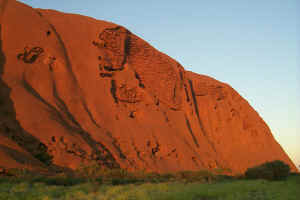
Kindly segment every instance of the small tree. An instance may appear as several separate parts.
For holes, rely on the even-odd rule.
[[[289,165],[288,165],[283,162],[279,160],[274,160],[276,161],[267,162],[261,165],[250,168],[245,172],[245,176],[250,179],[258,179],[277,180],[282,180],[286,178],[290,173],[290,169]]]

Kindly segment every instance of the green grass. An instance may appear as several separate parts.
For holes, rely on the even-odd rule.
[[[102,184],[98,182],[91,181],[83,182],[70,181],[65,185],[59,183],[65,183],[61,179],[58,184],[54,181],[44,179],[24,180],[8,178],[0,178],[0,200],[18,199],[19,200],[32,200],[39,199],[43,200],[56,199],[68,199],[73,200],[80,199],[93,200],[91,199],[110,200],[152,200],[203,200],[300,200],[300,175],[293,176],[289,176],[287,180],[278,181],[256,180],[225,180],[215,181],[211,183],[201,183],[197,181],[191,183],[187,180],[179,180],[157,183],[146,183],[148,182],[120,185],[114,185],[107,183]]]

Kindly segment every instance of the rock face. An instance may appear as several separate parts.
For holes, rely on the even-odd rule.
[[[146,170],[158,172],[223,168],[229,168],[235,173],[240,173],[253,166],[268,161],[279,159],[289,164],[294,171],[296,168],[272,135],[269,128],[252,107],[230,86],[212,78],[187,71],[177,62],[159,51],[123,27],[110,23],[83,16],[63,13],[51,10],[35,9],[13,0],[0,0],[0,15],[1,29],[0,52],[0,166],[5,168],[22,167],[39,170],[47,169],[50,162],[57,166],[75,169],[81,164],[96,162],[107,168],[119,167],[130,170]]]

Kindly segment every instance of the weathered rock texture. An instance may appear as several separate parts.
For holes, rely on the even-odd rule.
[[[82,163],[97,162],[107,168],[119,167],[131,170],[167,171],[230,168],[235,173],[243,172],[249,167],[268,161],[279,159],[289,164],[294,171],[296,168],[272,135],[269,128],[252,107],[230,86],[206,76],[186,71],[179,63],[156,49],[123,27],[110,23],[83,16],[63,13],[51,10],[35,9],[13,0],[0,0],[1,39],[0,44],[0,96],[0,166],[8,168],[13,167],[24,167],[34,169],[48,169],[47,163],[52,156],[52,165],[75,169]]]

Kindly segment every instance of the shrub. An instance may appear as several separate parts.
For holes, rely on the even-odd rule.
[[[300,173],[293,172],[289,174],[291,175],[289,176],[300,176]]]
[[[131,174],[127,171],[125,169],[121,169],[117,168],[116,169],[112,169],[106,170],[103,171],[103,175],[104,177],[119,178],[131,178],[132,176],[132,174]]]
[[[247,169],[247,170],[245,173],[246,178],[253,179],[258,179],[277,180],[282,180],[287,178],[287,177],[290,173],[290,169],[289,165],[288,165],[283,162],[279,160],[274,160],[276,161],[268,162],[267,162],[261,165],[251,168]]]
[[[103,182],[103,178],[101,177],[97,177],[94,179],[94,183],[95,182],[99,184],[102,184]]]
[[[198,171],[179,171],[174,174],[176,180],[184,180],[190,182],[203,182],[210,183],[216,180],[217,179],[217,175],[216,175],[211,172],[207,170],[202,170]]]
[[[49,165],[47,166],[51,165],[53,157],[53,156],[50,155],[46,152],[40,152],[36,154],[33,156],[42,162],[46,165]]]
[[[129,184],[133,184],[139,182],[137,179],[131,178],[114,178],[111,180],[111,184],[114,185],[120,185]]]
[[[216,175],[216,179],[218,182],[225,181],[231,181],[235,179],[238,179],[238,177],[228,176],[230,175],[226,175],[220,174],[222,175]]]
[[[82,163],[81,164],[77,170],[76,169],[76,174],[79,174],[77,175],[82,176],[86,178],[92,178],[92,179],[99,176],[99,173],[103,172],[102,171],[102,169],[100,165],[95,161],[92,162],[87,165],[86,165]]]
[[[39,176],[41,177],[35,177],[30,181],[34,183],[37,182],[39,182],[44,183],[48,185],[68,186],[79,185],[77,184],[85,183],[86,181],[86,180],[82,178],[70,177],[59,176],[47,177]]]
[[[7,169],[5,173],[6,176],[11,176],[15,177],[24,178],[29,177],[33,175],[33,173],[27,169],[23,168],[25,169],[19,168],[9,168],[11,169]]]
[[[63,177],[52,177],[54,178],[49,178],[44,181],[47,185],[58,185],[67,186],[71,186],[83,183],[85,182],[85,180],[80,178]]]
[[[216,168],[211,171],[215,174],[228,174],[232,173],[232,170],[228,168]]]

